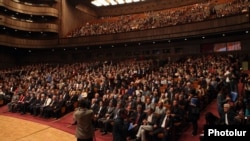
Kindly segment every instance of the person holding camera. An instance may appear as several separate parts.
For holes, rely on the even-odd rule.
[[[83,99],[79,101],[79,108],[75,110],[74,114],[73,115],[73,119],[74,123],[72,124],[76,124],[76,131],[75,135],[77,139],[77,141],[93,141],[94,137],[94,127],[92,122],[94,115],[94,114],[93,110],[89,108],[89,104],[87,100],[85,99]]]

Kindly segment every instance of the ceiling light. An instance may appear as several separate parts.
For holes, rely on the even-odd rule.
[[[132,3],[146,1],[144,0],[92,0],[91,3],[92,4],[98,7],[105,6],[116,5],[121,4],[119,5],[124,4],[128,4]]]
[[[126,3],[132,3],[132,0],[125,0]]]
[[[98,7],[102,6],[102,4],[98,1],[94,0],[96,1],[91,1],[92,4]]]
[[[125,3],[124,0],[117,0],[118,4],[124,4]]]
[[[110,4],[113,5],[117,5],[117,2],[113,0],[109,0]]]

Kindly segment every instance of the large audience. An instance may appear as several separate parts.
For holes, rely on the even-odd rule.
[[[207,1],[203,3],[200,3],[181,7],[168,9],[159,11],[149,11],[142,14],[123,15],[115,17],[102,17],[101,19],[93,21],[89,21],[68,34],[67,37],[74,37],[87,36],[109,34],[127,32],[141,30],[151,29],[177,25],[190,23],[203,21],[216,18],[220,18],[229,16],[236,15],[249,12],[248,11],[249,4],[248,0],[227,0],[223,3],[215,3],[211,1]]]
[[[24,114],[28,113],[34,116],[40,116],[44,118],[59,118],[63,116],[62,111],[63,106],[66,113],[74,111],[77,106],[77,102],[82,99],[88,99],[90,103],[90,107],[94,110],[95,116],[95,120],[94,124],[96,128],[100,128],[104,135],[108,133],[113,120],[116,117],[115,112],[121,108],[125,108],[129,111],[128,120],[131,124],[131,131],[128,135],[128,138],[135,138],[136,135],[141,136],[140,127],[145,121],[142,117],[138,122],[135,113],[141,112],[147,114],[154,113],[160,119],[161,115],[167,114],[171,114],[173,118],[173,123],[178,123],[187,120],[190,103],[193,97],[198,97],[200,102],[198,107],[204,108],[212,99],[216,98],[218,93],[222,93],[228,101],[234,103],[233,110],[244,115],[249,115],[250,96],[249,98],[250,89],[249,76],[242,71],[241,67],[242,56],[235,54],[213,54],[215,55],[189,56],[180,59],[174,62],[166,62],[166,64],[159,64],[150,59],[144,60],[104,61],[88,62],[65,64],[37,64],[25,66],[19,66],[0,70],[0,97],[8,107],[9,111]],[[244,95],[240,96],[235,100],[230,93],[234,92],[238,93],[238,82],[244,82]],[[237,114],[235,124],[241,124],[245,121]]]

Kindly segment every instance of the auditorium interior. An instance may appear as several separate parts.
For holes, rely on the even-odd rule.
[[[162,67],[166,64],[170,64],[180,61],[185,58],[199,57],[205,55],[218,56],[222,55],[239,57],[241,65],[241,70],[249,71],[250,57],[250,25],[249,8],[250,4],[248,0],[0,0],[0,74],[0,85],[2,89],[4,82],[2,76],[15,68],[22,72],[22,66],[42,64],[64,64],[87,63],[100,62],[109,64],[122,62],[133,61],[153,60],[157,67]],[[0,116],[3,115],[3,108],[7,103],[3,101],[0,104]],[[102,138],[100,133],[97,141],[108,140],[112,139],[103,137]],[[8,116],[17,117],[12,114],[7,114]],[[72,127],[67,126],[67,130]],[[71,130],[70,134],[75,134]],[[201,139],[196,137],[197,140]]]

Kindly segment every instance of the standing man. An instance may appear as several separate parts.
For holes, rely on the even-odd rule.
[[[92,121],[92,120],[94,116],[93,110],[89,109],[89,105],[88,101],[83,99],[79,101],[79,108],[74,112],[73,117],[74,122],[76,125],[76,133],[75,135],[77,139],[77,141],[93,141],[94,133],[94,127]]]
[[[127,112],[126,109],[120,109],[118,113],[118,117],[114,120],[113,131],[113,141],[126,141],[127,134],[128,128],[128,123],[126,121],[127,116]]]
[[[200,117],[200,106],[199,102],[200,104],[199,97],[198,99],[197,93],[192,93],[191,96],[192,94],[190,101],[188,113],[189,119],[191,121],[193,129],[192,128],[193,132],[192,130],[192,136],[196,136],[198,131],[198,121]]]

